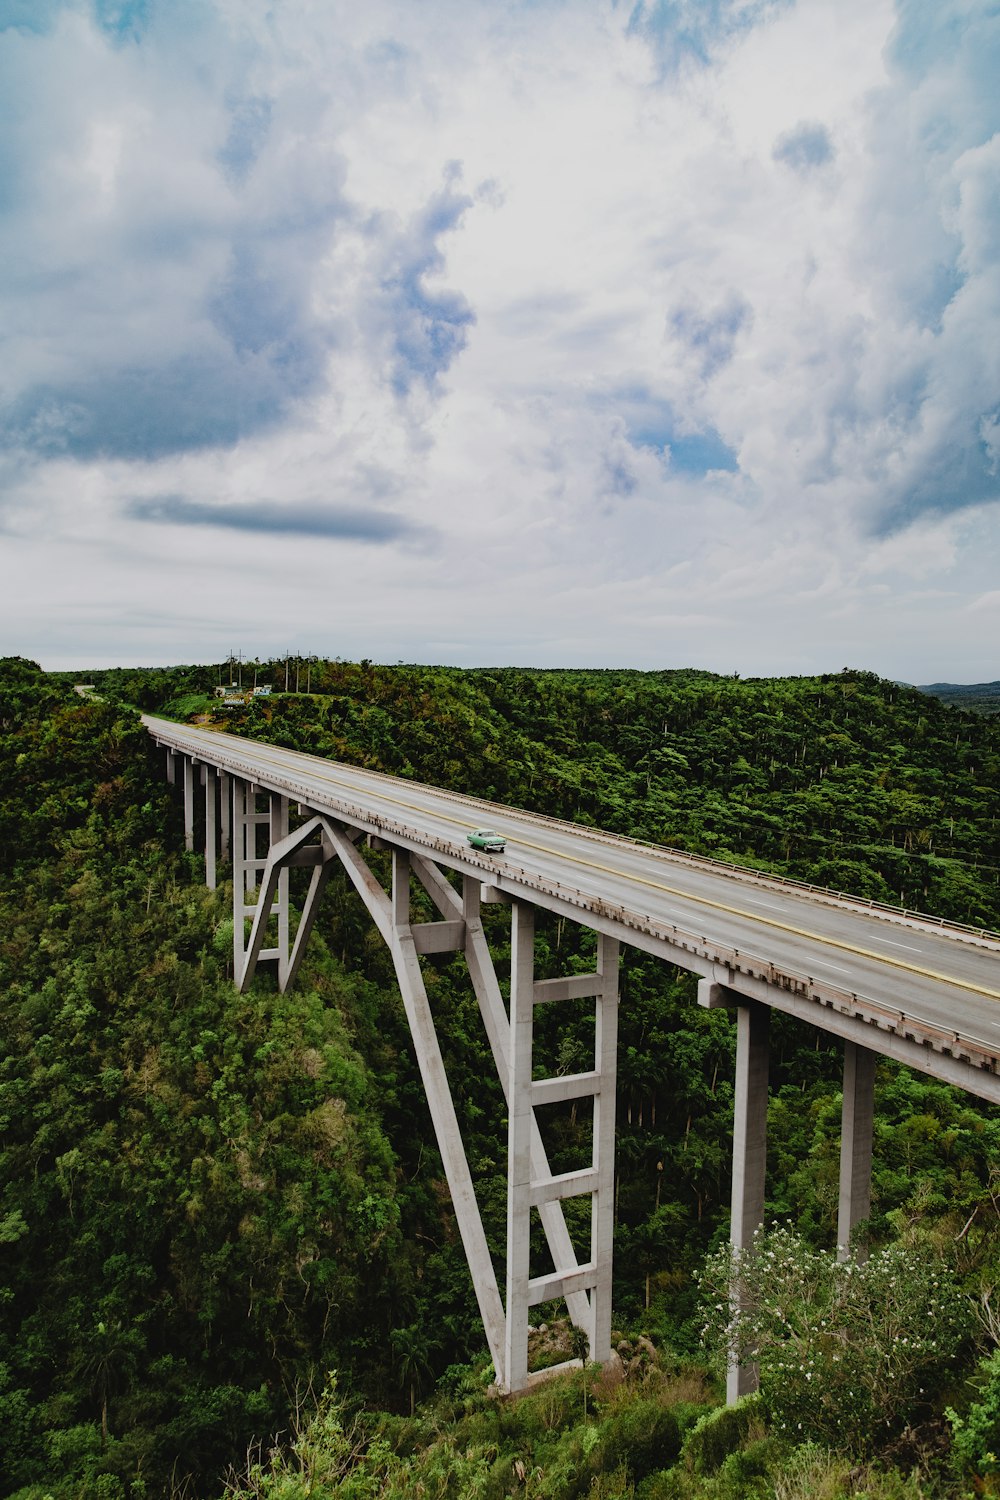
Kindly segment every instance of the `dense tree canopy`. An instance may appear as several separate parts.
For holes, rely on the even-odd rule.
[[[234,707],[214,700],[215,668],[87,673],[99,696],[82,699],[69,681],[16,658],[0,662],[0,997],[5,1038],[0,1076],[0,1234],[5,1264],[0,1323],[0,1492],[63,1497],[159,1494],[189,1477],[188,1494],[218,1494],[223,1469],[283,1425],[306,1389],[321,1391],[332,1367],[349,1402],[406,1410],[451,1366],[478,1357],[483,1341],[389,961],[350,890],[332,880],[298,988],[282,998],[265,972],[242,997],[230,986],[231,916],[226,887],[210,894],[179,837],[178,811],[134,708],[188,714],[286,745],[977,924],[1000,927],[1000,721],[968,715],[867,673],[751,682],[698,672],[472,670],[317,661],[295,664],[256,668],[276,692]],[[677,1360],[699,1355],[696,1271],[726,1232],[732,1097],[732,1023],[694,1006],[692,977],[629,951],[622,978],[615,1312],[621,1328],[648,1333]],[[908,1235],[954,1245],[954,1274],[980,1297],[1000,1275],[997,1113],[924,1077],[881,1065],[872,1239],[887,1246]],[[790,1216],[817,1252],[833,1244],[836,1218],[839,1056],[827,1039],[776,1017],[770,1124],[769,1216]],[[504,1242],[504,1106],[460,957],[428,960],[427,981],[487,1230],[499,1258]],[[575,1069],[591,1044],[592,1021],[540,1016],[539,1049],[552,1068]],[[536,954],[543,974],[592,963],[591,936],[544,917]],[[547,1140],[555,1169],[578,1165],[588,1127],[570,1106],[554,1111]],[[508,939],[502,911],[490,912],[490,936],[502,972]]]

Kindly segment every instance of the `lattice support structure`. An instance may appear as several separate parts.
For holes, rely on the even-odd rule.
[[[233,777],[232,846],[233,883],[233,943],[234,979],[238,989],[245,988],[257,963],[266,960],[279,961],[288,950],[288,869],[280,868],[265,902],[262,888],[255,900],[248,899],[262,886],[262,873],[267,869],[271,850],[288,832],[288,798],[280,795],[259,791],[254,784]],[[271,946],[264,947],[264,936],[271,917],[277,918],[278,936]],[[267,853],[261,853],[261,832],[266,835]],[[265,810],[258,810],[258,801],[263,798],[268,803]],[[249,939],[246,930],[247,918],[253,922]]]
[[[357,847],[358,833],[321,814],[289,833],[287,800],[271,797],[266,811],[257,807],[263,792],[233,779],[234,968],[238,988],[247,988],[261,960],[274,959],[282,991],[294,981],[335,859],[340,862],[390,950],[437,1141],[500,1389],[517,1390],[528,1384],[527,1341],[529,1307],[563,1296],[572,1321],[587,1332],[590,1358],[603,1362],[610,1357],[618,943],[602,935],[596,973],[535,982],[533,956],[534,908],[517,902],[512,911],[516,963],[508,1018],[481,922],[481,882],[466,876],[461,895],[432,862],[391,845],[392,885],[387,893]],[[422,955],[464,951],[499,1077],[510,1108],[506,1302],[502,1297],[484,1230],[421,971]],[[537,1004],[594,996],[596,1004],[595,1067],[586,1074],[532,1081],[532,1016]],[[592,1161],[579,1172],[552,1176],[534,1112],[539,1104],[591,1097],[594,1114]],[[578,1262],[562,1209],[564,1198],[586,1194],[592,1196],[591,1255],[585,1264]],[[288,873],[295,866],[311,868],[311,878],[292,945],[289,941]],[[529,1259],[531,1212],[538,1211],[555,1270],[531,1279]],[[441,917],[431,922],[411,922],[411,882],[414,874],[432,898]]]
[[[557,1297],[589,1293],[584,1319],[576,1319],[587,1334],[590,1358],[603,1363],[610,1358],[618,987],[618,942],[601,935],[597,973],[538,981],[534,977],[534,908],[516,901],[512,915],[508,1157],[508,1187],[505,1388],[517,1391],[528,1384],[527,1343],[530,1307]],[[542,1003],[595,997],[595,1067],[586,1073],[533,1080],[533,1032],[535,1008]],[[543,1104],[588,1097],[593,1099],[593,1141],[591,1162],[577,1170],[555,1176],[537,1171],[531,1157],[535,1108]],[[591,1254],[586,1264],[578,1265],[574,1254],[566,1263],[555,1257],[554,1272],[531,1278],[529,1261],[531,1210],[586,1194],[591,1198]]]

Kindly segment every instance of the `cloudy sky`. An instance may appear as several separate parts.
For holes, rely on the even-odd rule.
[[[0,647],[60,668],[285,652],[463,664],[697,666],[749,675],[864,667],[912,681],[996,679],[1000,668],[1000,14],[990,0],[257,0],[0,0]]]

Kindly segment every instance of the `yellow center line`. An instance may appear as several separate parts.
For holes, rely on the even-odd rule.
[[[1000,1001],[1000,992],[894,957],[860,947],[846,941],[810,931],[782,921],[744,910],[706,896],[688,892],[636,874],[619,871],[598,862],[588,861],[577,855],[560,855],[557,851],[523,840],[516,840],[527,847],[571,861],[576,864],[640,884],[716,910],[747,919],[758,925],[767,926],[798,937],[822,943],[844,952],[875,960],[881,963],[958,987]]]
[[[524,838],[515,838],[512,843],[602,873],[643,886],[778,930],[797,937],[821,943],[839,950],[1000,1001],[1000,992],[911,962],[863,948],[842,940],[813,932],[776,919],[753,913],[706,896],[688,892],[634,873],[622,871],[576,854],[567,854]],[[426,816],[427,808],[380,790],[378,795],[382,800]],[[364,790],[351,782],[320,771],[311,772],[317,779],[357,793]],[[433,810],[432,816],[464,828],[469,821]],[[288,770],[288,763],[258,752],[258,758],[277,768]],[[239,740],[239,736],[231,736],[237,743],[260,743]],[[217,732],[211,732],[211,739],[218,744]],[[310,757],[322,765],[320,757]],[[288,751],[292,756],[303,752]]]

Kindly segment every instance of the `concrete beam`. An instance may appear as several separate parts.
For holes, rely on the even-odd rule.
[[[884,1029],[873,1021],[821,1004],[810,998],[769,984],[753,976],[725,971],[726,979],[716,978],[721,966],[716,965],[703,993],[709,996],[729,992],[757,1000],[771,1008],[796,1017],[819,1029],[899,1062],[996,1104],[1000,1104],[1000,1075],[954,1055],[938,1051],[896,1030]],[[704,1004],[702,986],[699,982],[699,1003]]]
[[[418,954],[423,955],[461,951],[465,945],[465,922],[461,920],[445,920],[440,921],[412,924],[411,931]]]
[[[597,1095],[601,1089],[601,1075],[596,1069],[581,1074],[564,1074],[541,1080],[533,1081],[531,1091],[533,1107]]]
[[[536,981],[534,988],[534,1002],[538,1004],[581,998],[590,998],[599,995],[602,990],[602,979],[597,973],[585,973]]]

